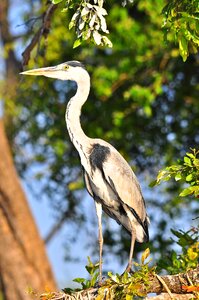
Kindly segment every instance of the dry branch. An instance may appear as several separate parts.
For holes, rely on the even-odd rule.
[[[43,21],[41,26],[34,36],[33,37],[30,43],[26,48],[22,54],[23,58],[23,65],[27,65],[29,61],[31,52],[34,48],[35,46],[40,44],[41,37],[43,36],[46,38],[47,38],[50,28],[51,23],[51,19],[54,12],[58,5],[50,4],[43,16]]]
[[[189,300],[194,298],[194,295],[192,294],[176,294],[174,293],[172,294],[174,299],[179,300]],[[146,297],[145,300],[171,300],[170,296],[168,294],[164,293],[161,294],[153,297]]]
[[[187,291],[182,286],[190,286],[190,280],[194,286],[199,286],[199,265],[196,269],[187,271],[187,273],[182,273],[175,275],[170,275],[160,276],[163,281],[164,281],[171,292],[174,299],[187,300],[192,298],[195,296],[192,294],[187,294]],[[62,292],[54,293],[53,292],[50,299],[55,300],[73,300],[77,299],[82,300],[93,300],[97,298],[98,292],[98,288],[97,287],[72,293],[71,295]],[[155,293],[160,295],[148,298],[147,296],[146,300],[166,300],[172,298],[166,293],[165,288],[155,275],[150,278],[150,285],[147,289],[147,293]],[[146,287],[142,286],[140,290],[141,292],[146,291]],[[41,294],[41,299],[45,299],[45,294]]]

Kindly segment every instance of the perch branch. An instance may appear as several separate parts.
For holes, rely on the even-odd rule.
[[[188,286],[190,285],[190,279],[194,286],[199,286],[199,265],[196,269],[190,270],[188,272],[175,275],[171,275],[159,276],[153,275],[150,280],[150,285],[147,289],[147,293],[155,293],[160,295],[155,296],[151,298],[146,297],[145,300],[166,300],[171,299],[171,295],[168,294],[165,288],[165,284],[172,294],[172,298],[180,300],[186,300],[190,299],[194,297],[193,293],[188,294],[186,290],[183,289],[183,285]],[[98,292],[98,287],[88,289],[75,292],[71,294],[67,294],[62,292],[53,292],[50,299],[53,300],[93,300],[97,298]],[[140,287],[140,292],[146,291],[146,287],[144,285]],[[41,300],[46,298],[46,294],[42,294],[40,297]],[[164,285],[160,282],[164,281]]]

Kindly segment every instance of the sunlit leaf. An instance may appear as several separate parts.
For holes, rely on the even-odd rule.
[[[186,181],[190,181],[193,180],[193,174],[190,174],[186,176]]]
[[[80,283],[85,282],[85,278],[76,278],[72,280],[75,282]]]
[[[102,36],[96,31],[93,32],[93,37],[96,44],[98,45],[102,44],[101,43]]]
[[[77,39],[77,41],[76,39],[73,45],[73,48],[76,48],[80,46],[82,42],[81,39]]]
[[[150,249],[148,247],[143,253],[141,259],[142,264],[144,264],[145,260],[149,257],[150,253]]]
[[[189,166],[191,166],[192,165],[191,160],[191,159],[186,156],[184,158],[184,162]]]
[[[64,0],[51,0],[53,4],[57,4],[63,1]]]
[[[193,193],[192,187],[191,189],[190,187],[185,189],[179,194],[179,196],[184,197]]]
[[[175,175],[175,180],[178,181],[182,179],[182,175],[179,173]]]

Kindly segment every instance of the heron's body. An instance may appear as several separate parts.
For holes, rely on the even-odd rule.
[[[120,224],[131,234],[132,230],[132,223],[134,224],[136,241],[141,242],[147,240],[148,233],[146,223],[145,225],[146,216],[145,207],[139,184],[134,174],[128,164],[115,148],[102,140],[95,139],[91,141],[90,152],[88,156],[88,163],[89,167],[87,170],[83,168],[86,187],[91,196],[102,205],[103,210]],[[129,215],[127,215],[125,208],[129,210]],[[132,200],[136,198],[136,202]]]
[[[81,127],[80,120],[81,108],[87,99],[90,89],[90,79],[89,75],[80,62],[72,61],[53,67],[31,70],[23,73],[30,75],[42,75],[63,80],[74,80],[77,84],[77,89],[76,93],[70,100],[67,106],[65,117],[68,131],[72,142],[78,151],[83,169],[84,176],[86,187],[89,193],[95,199],[96,208],[99,224],[100,260],[101,266],[102,247],[103,241],[101,223],[101,207],[105,213],[122,225],[131,235],[131,249],[129,257],[128,271],[131,265],[135,239],[139,242],[148,241],[148,226],[149,220],[146,212],[144,200],[141,191],[140,186],[134,173],[126,161],[114,147],[105,141],[100,139],[92,139],[86,136]]]

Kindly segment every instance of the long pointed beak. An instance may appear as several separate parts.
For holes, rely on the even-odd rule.
[[[48,76],[52,75],[53,72],[57,70],[57,67],[53,67],[55,66],[51,67],[48,67],[35,69],[22,72],[19,74],[26,75],[30,75],[37,76],[41,75],[45,76],[49,77]]]

